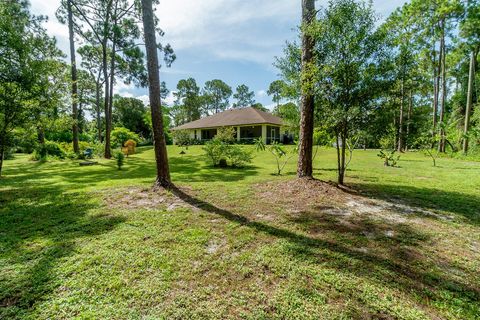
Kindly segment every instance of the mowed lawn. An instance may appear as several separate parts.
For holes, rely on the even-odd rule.
[[[113,160],[100,160],[98,166],[80,167],[77,161],[52,161],[41,164],[30,161],[28,155],[17,155],[15,160],[6,161],[4,176],[0,181],[0,319],[396,319],[480,319],[480,163],[443,158],[434,169],[430,159],[418,152],[403,154],[397,168],[386,168],[373,150],[355,152],[346,180],[349,188],[344,190],[317,181],[301,182],[295,180],[295,159],[285,168],[284,175],[275,177],[275,159],[266,152],[256,153],[251,165],[243,169],[216,169],[209,166],[197,145],[181,156],[179,147],[168,147],[172,177],[178,188],[170,192],[150,190],[155,172],[152,148],[140,148],[138,155],[128,157],[123,170],[118,171]],[[335,150],[320,149],[315,160],[315,176],[324,181],[335,180]]]

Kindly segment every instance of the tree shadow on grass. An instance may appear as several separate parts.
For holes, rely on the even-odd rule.
[[[61,265],[61,261],[74,253],[76,249],[76,242],[84,238],[88,238],[109,232],[125,219],[106,215],[92,215],[89,211],[99,206],[85,194],[65,193],[61,188],[49,186],[39,186],[34,187],[11,188],[0,193],[0,217],[0,318],[22,318],[29,315],[35,309],[35,305],[42,302],[46,297],[61,285],[61,279],[56,275],[54,270]]]
[[[287,252],[300,262],[308,260],[322,268],[326,266],[333,268],[339,273],[350,273],[360,277],[365,277],[396,290],[400,290],[409,296],[414,296],[427,306],[433,301],[439,301],[443,303],[449,303],[447,296],[455,299],[456,308],[460,308],[461,312],[470,315],[480,310],[474,303],[480,299],[480,289],[467,282],[462,282],[448,273],[432,271],[431,262],[419,253],[415,248],[429,242],[429,237],[405,224],[399,225],[390,224],[379,227],[374,223],[368,220],[357,222],[354,227],[342,225],[338,219],[323,219],[319,224],[318,212],[306,212],[297,220],[292,221],[302,228],[315,228],[314,233],[319,234],[323,232],[334,232],[336,237],[321,238],[292,231],[285,228],[252,219],[243,215],[229,211],[197,198],[174,186],[171,191],[182,200],[197,208],[222,217],[230,221],[276,238],[286,240],[292,248]],[[358,246],[359,230],[367,230],[367,232],[382,232],[393,228],[396,235],[392,238],[379,238],[375,243],[381,250],[359,250]],[[448,270],[453,267],[444,261],[442,268]],[[369,241],[363,235],[363,241]],[[376,306],[371,306],[374,311]]]
[[[93,186],[104,181],[119,181],[124,180],[128,182],[135,180],[139,182],[150,182],[155,181],[156,169],[154,160],[147,160],[139,157],[131,156],[126,162],[123,170],[118,170],[114,161],[101,163],[88,167],[81,167],[74,163],[69,162],[61,163],[52,163],[52,168],[45,168],[41,170],[36,169],[34,163],[21,168],[11,168],[10,173],[12,176],[6,178],[5,185],[26,184],[33,184],[45,179],[71,184],[70,190]],[[176,157],[169,160],[171,174],[173,180],[180,182],[190,182],[239,181],[258,174],[258,168],[254,166],[247,166],[243,168],[230,168],[226,169],[218,168],[214,168],[206,164],[202,156],[189,156],[187,157]]]
[[[468,223],[475,225],[480,225],[480,196],[452,191],[446,191],[437,189],[400,185],[393,185],[383,184],[376,182],[375,184],[359,183],[350,183],[349,186],[360,191],[367,196],[373,198],[388,201],[393,201],[431,211],[446,211],[465,217]]]

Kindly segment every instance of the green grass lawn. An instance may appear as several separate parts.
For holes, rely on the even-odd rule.
[[[153,149],[145,148],[126,159],[124,170],[118,171],[113,160],[100,160],[98,166],[80,167],[77,161],[52,161],[41,164],[30,161],[26,154],[6,162],[0,185],[0,319],[227,319],[480,319],[480,162],[440,158],[436,168],[423,154],[415,152],[402,155],[398,168],[386,168],[373,150],[355,152],[346,180],[350,188],[344,191],[324,183],[294,181],[296,165],[292,160],[281,176],[275,176],[274,158],[266,152],[256,154],[251,166],[243,169],[213,169],[205,161],[201,147],[191,147],[181,156],[179,147],[169,147],[172,178],[179,189],[154,193],[150,188],[155,176]],[[335,150],[321,148],[315,160],[315,176],[324,181],[335,180]]]

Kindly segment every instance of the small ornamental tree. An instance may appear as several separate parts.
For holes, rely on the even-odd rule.
[[[422,135],[421,137],[417,139],[416,144],[418,145],[419,149],[423,151],[425,155],[429,156],[432,160],[434,168],[435,166],[436,168],[436,159],[438,156],[439,151],[431,147],[437,143],[439,139],[436,134],[435,137],[431,131],[429,134]]]
[[[256,151],[263,151],[267,150],[275,157],[277,166],[277,175],[281,175],[281,173],[288,162],[292,158],[297,155],[298,151],[298,146],[295,147],[291,152],[287,152],[280,143],[274,142],[272,144],[268,145],[265,144],[262,139],[256,139],[255,141]]]
[[[384,166],[389,167],[396,167],[397,165],[397,163],[400,158],[399,154],[398,156],[395,155],[396,151],[397,150],[388,151],[380,150],[379,154],[377,156],[384,160]]]

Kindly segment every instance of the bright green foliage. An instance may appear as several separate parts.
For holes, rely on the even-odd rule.
[[[265,144],[262,139],[256,139],[255,144],[256,150],[260,152],[266,150],[272,154],[275,157],[277,169],[275,174],[280,175],[287,164],[293,157],[297,155],[297,147],[293,149],[286,149],[280,144],[275,141],[268,145]]]
[[[232,167],[236,167],[240,168],[244,166],[252,161],[252,155],[249,150],[242,146],[231,144],[227,142],[221,140],[220,138],[215,137],[206,143],[205,144],[202,149],[203,149],[207,158],[214,167],[222,166],[229,163]]]
[[[378,155],[377,156],[382,159],[383,159],[384,163],[384,166],[389,167],[396,167],[398,162],[400,158],[400,155],[395,156],[396,150],[384,151],[386,150],[380,150]]]
[[[188,132],[189,131],[181,130],[176,130],[174,131],[173,132],[173,138],[176,145],[181,146],[188,146],[192,144],[192,141]]]
[[[113,122],[115,126],[120,127],[124,127],[135,133],[139,134],[144,138],[151,138],[151,129],[149,125],[145,120],[145,115],[149,113],[147,109],[141,100],[133,98],[116,96],[114,97],[113,112]]]
[[[229,126],[231,127],[222,127],[217,129],[217,133],[215,137],[216,139],[225,143],[229,144],[233,143],[236,139],[236,132],[234,128],[235,127]]]
[[[111,134],[112,138],[112,142],[114,146],[119,147],[123,147],[125,142],[130,139],[133,140],[138,143],[140,140],[139,136],[135,133],[126,128],[122,127],[115,127]]]
[[[298,105],[294,103],[290,102],[285,104],[275,106],[273,113],[281,118],[284,122],[284,124],[288,130],[298,136],[300,123],[300,111]]]
[[[121,170],[124,164],[125,156],[123,152],[119,151],[115,153],[114,157],[116,161],[116,163],[118,170]]]

